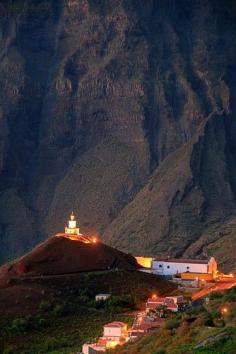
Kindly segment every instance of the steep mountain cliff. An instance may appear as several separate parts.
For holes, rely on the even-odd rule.
[[[102,238],[127,251],[193,255],[216,253],[227,267],[235,264],[227,246],[236,239],[234,234],[236,178],[235,113],[236,72],[234,68],[236,55],[235,1],[165,0],[68,0],[32,1],[0,1],[0,86],[0,232],[1,244],[0,257],[2,261],[20,254],[48,235],[63,229],[68,214],[73,208],[78,215],[81,228],[86,234],[99,233]]]

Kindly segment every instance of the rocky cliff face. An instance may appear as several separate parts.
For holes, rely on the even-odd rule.
[[[0,217],[1,257],[2,261],[21,253],[46,236],[62,229],[72,208],[78,215],[82,231],[89,234],[98,233],[112,244],[128,251],[194,255],[214,252],[227,245],[234,235],[236,172],[235,167],[235,92],[236,80],[234,66],[236,42],[236,9],[234,1],[180,1],[98,0],[2,1],[0,5],[1,16],[0,25],[0,86]]]

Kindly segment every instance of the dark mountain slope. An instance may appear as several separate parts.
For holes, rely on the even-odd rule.
[[[236,13],[235,2],[215,0],[207,3],[201,0],[187,1],[125,0],[107,1],[84,0],[64,1],[1,1],[0,8],[0,88],[0,213],[1,261],[21,254],[53,231],[61,231],[69,210],[73,208],[80,215],[81,230],[87,233],[99,232],[111,240],[121,237],[113,227],[127,211],[123,208],[133,200],[138,191],[144,189],[150,175],[165,189],[169,190],[169,185],[159,179],[163,164],[176,159],[182,167],[177,168],[179,174],[183,175],[182,192],[178,193],[178,183],[173,181],[171,197],[162,203],[163,226],[159,227],[160,221],[154,217],[159,211],[159,199],[153,211],[153,223],[149,225],[149,217],[142,214],[144,231],[134,236],[136,247],[126,241],[126,247],[142,251],[138,246],[142,234],[152,234],[146,240],[146,251],[158,250],[158,240],[168,236],[169,246],[160,249],[176,253],[177,234],[182,234],[179,255],[207,228],[206,220],[212,218],[220,224],[227,222],[234,212],[235,178],[235,94],[236,90],[235,63],[236,34],[235,25]],[[203,139],[191,147],[184,163],[178,153],[184,151],[193,137],[211,115],[211,123],[207,124]],[[222,182],[221,173],[225,174],[223,178],[224,193],[211,196],[207,175],[213,184],[213,190],[218,190],[218,184]],[[177,208],[179,198],[192,186],[193,190],[184,202],[184,211]],[[168,223],[169,218],[178,224],[178,233],[172,230],[174,223]],[[215,119],[214,113],[223,112],[223,120]],[[156,229],[156,236],[148,231],[150,227]],[[220,147],[222,155],[214,157]],[[192,228],[186,219],[193,221]]]
[[[164,161],[157,170],[148,184],[141,190],[130,204],[124,208],[118,218],[106,229],[105,236],[113,246],[123,249],[129,249],[136,253],[142,252],[158,254],[172,254],[176,256],[184,255],[188,256],[205,255],[213,254],[219,257],[219,263],[226,263],[226,257],[232,267],[236,259],[235,251],[230,252],[226,250],[235,243],[234,223],[235,207],[235,201],[234,186],[235,180],[229,172],[234,169],[235,161],[229,147],[228,127],[231,117],[223,115],[211,115],[192,139]],[[219,240],[222,240],[221,249],[215,249],[214,244],[219,244]],[[224,238],[231,233],[231,237]],[[227,232],[222,231],[226,228]]]

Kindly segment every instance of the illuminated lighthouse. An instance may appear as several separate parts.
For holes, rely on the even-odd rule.
[[[70,220],[68,222],[68,227],[65,227],[65,234],[73,235],[77,235],[79,236],[83,234],[80,234],[79,229],[80,228],[76,227],[77,221],[76,223],[75,217],[73,211],[70,216]]]

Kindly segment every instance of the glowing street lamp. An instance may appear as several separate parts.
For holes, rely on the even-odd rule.
[[[95,237],[92,238],[92,243],[95,243],[93,244],[97,243],[97,238]]]
[[[221,309],[221,313],[222,315],[226,315],[228,313],[228,309],[225,307]]]

